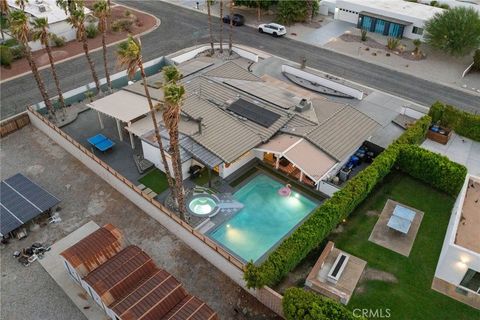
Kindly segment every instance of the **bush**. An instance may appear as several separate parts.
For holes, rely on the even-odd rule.
[[[464,165],[453,162],[446,157],[432,152],[415,145],[404,145],[400,150],[397,162],[399,169],[413,177],[422,181],[432,186],[453,196],[457,196],[463,185],[467,171]]]
[[[409,128],[393,143],[379,155],[375,159],[372,164],[355,176],[340,190],[313,212],[307,220],[275,249],[261,265],[255,266],[251,261],[247,264],[244,277],[249,288],[259,288],[265,285],[273,285],[277,283],[306,257],[310,251],[319,246],[327,235],[361,203],[381,180],[389,173],[396,162],[401,148],[405,144],[410,144],[422,142],[431,121],[431,117],[425,116],[417,121],[414,125]]]
[[[55,34],[51,34],[51,40],[54,46],[57,47],[62,47],[64,46],[66,42],[66,38],[62,36],[59,36]]]
[[[279,0],[277,7],[277,18],[279,22],[285,24],[289,25],[296,22],[305,22],[307,19],[308,10],[304,0]],[[313,8],[312,9],[312,14],[313,16],[317,14],[319,9],[319,3],[315,0],[311,0]]]
[[[130,32],[132,31],[133,22],[131,19],[127,18],[116,19],[112,24],[112,30],[115,32],[123,31]]]
[[[20,44],[10,48],[14,60],[17,60],[22,58],[25,57],[26,53],[26,49],[24,45],[22,44]]]
[[[361,41],[366,41],[367,39],[367,30],[363,29],[361,31]]]
[[[3,43],[4,46],[11,47],[17,46],[19,44],[17,40],[15,38],[11,38],[7,40]]]
[[[473,58],[473,69],[479,71],[480,71],[480,49],[476,49]]]
[[[337,302],[328,298],[323,297],[317,294],[298,288],[290,288],[286,290],[282,303],[283,305],[284,314],[287,320],[296,320],[300,319],[305,320],[353,320],[357,319],[361,320],[365,318],[354,316],[352,312]]]
[[[430,6],[432,6],[437,7],[438,5],[438,1],[434,1],[436,0],[430,2]]]
[[[398,47],[400,43],[400,39],[398,38],[389,37],[387,40],[387,48],[390,50],[394,50]]]
[[[10,67],[14,59],[10,48],[4,45],[1,45],[0,48],[0,65],[7,67]]]
[[[475,115],[458,109],[452,106],[442,104],[441,102],[435,102],[431,107],[429,113],[432,118],[434,123],[439,122],[441,126],[443,126],[454,130],[458,134],[466,137],[476,141],[480,141],[480,115]]]
[[[87,38],[91,38],[91,39],[96,37],[98,33],[98,29],[96,25],[94,24],[89,24],[85,30],[87,37]]]

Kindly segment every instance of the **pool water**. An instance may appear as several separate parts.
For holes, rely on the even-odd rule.
[[[189,204],[189,209],[194,213],[198,215],[207,215],[211,213],[215,209],[216,205],[217,205],[215,201],[209,197],[197,197],[199,198],[194,198]]]
[[[293,190],[289,197],[281,197],[277,191],[285,185],[263,174],[255,177],[234,194],[235,199],[244,204],[244,208],[229,220],[225,222],[209,234],[210,237],[246,261],[257,261],[309,214],[318,204]]]

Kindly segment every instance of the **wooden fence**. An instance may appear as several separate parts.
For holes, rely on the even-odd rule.
[[[0,125],[0,137],[4,137],[22,128],[30,123],[30,119],[27,113],[23,111],[23,113],[7,119],[1,122]]]

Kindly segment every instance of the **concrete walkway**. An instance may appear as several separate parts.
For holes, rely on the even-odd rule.
[[[306,26],[302,24],[296,24],[291,26],[287,28],[288,32],[287,37],[295,40],[318,46],[322,46],[333,40],[337,38],[347,31],[351,29],[354,25],[350,23],[342,21],[337,20],[333,20],[320,28],[313,28]]]
[[[60,253],[98,229],[100,227],[94,222],[89,220],[89,222],[55,243],[51,247],[51,251],[47,253],[43,259],[38,261],[47,272],[64,291],[81,312],[90,320],[98,319],[105,320],[110,319],[105,313],[84,290],[84,289],[69,276],[64,266]]]
[[[480,175],[480,143],[453,133],[452,137],[446,145],[441,144],[428,139],[423,142],[422,147],[426,149],[446,156],[451,160],[464,165],[467,167],[469,173],[476,176]]]

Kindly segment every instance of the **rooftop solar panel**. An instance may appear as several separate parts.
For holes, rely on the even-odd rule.
[[[260,125],[267,128],[273,124],[282,116],[269,110],[267,110],[255,104],[240,98],[236,101],[231,104],[226,110],[231,111],[242,117],[244,117],[251,121]]]
[[[1,206],[0,226],[1,234],[4,235],[12,231],[25,223],[58,204],[61,201],[26,177],[21,174],[17,174],[1,182],[0,187],[0,208]]]

